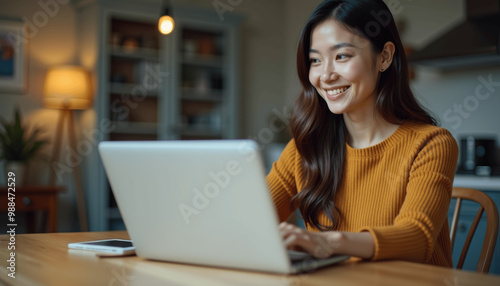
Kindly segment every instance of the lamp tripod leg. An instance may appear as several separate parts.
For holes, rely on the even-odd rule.
[[[69,113],[69,110],[65,109],[60,112],[53,144],[53,149],[51,159],[49,163],[50,163],[50,170],[49,185],[55,185],[55,177],[57,168],[54,164],[58,163],[59,157],[62,138],[62,130],[64,126],[64,123],[65,119]]]
[[[77,165],[73,169],[74,173],[75,187],[77,199],[78,210],[80,226],[81,231],[88,231],[87,215],[85,199],[83,190],[79,164],[75,164]],[[71,110],[67,110],[69,111],[69,131],[70,145],[73,150],[77,151],[74,121],[74,115]]]

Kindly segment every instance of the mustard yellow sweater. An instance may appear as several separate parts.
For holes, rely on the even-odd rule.
[[[412,261],[447,267],[452,267],[448,222],[447,215],[458,154],[458,147],[452,135],[445,129],[430,125],[411,123],[404,123],[388,138],[379,144],[363,149],[353,149],[347,143],[346,160],[343,181],[334,198],[334,202],[342,216],[337,230],[351,232],[369,231],[373,235],[375,242],[375,252],[373,260],[396,259]],[[287,145],[278,161],[275,162],[267,180],[274,203],[277,209],[280,221],[286,220],[292,212],[289,200],[302,189],[304,172],[300,156],[292,139]],[[319,219],[321,224],[332,225],[322,212]],[[319,231],[311,226],[306,226],[308,230]]]

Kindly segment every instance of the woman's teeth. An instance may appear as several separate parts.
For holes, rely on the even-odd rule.
[[[327,90],[327,93],[330,95],[335,95],[343,92],[349,88],[349,86],[345,86],[347,87],[343,87],[339,89]]]

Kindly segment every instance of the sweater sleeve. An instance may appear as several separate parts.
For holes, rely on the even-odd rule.
[[[456,142],[448,131],[442,129],[439,133],[430,136],[423,141],[411,167],[406,192],[406,196],[399,213],[395,218],[393,225],[378,227],[365,227],[359,231],[369,231],[375,239],[375,252],[372,260],[395,259],[401,259],[424,263],[429,261],[433,252],[440,231],[446,221],[450,200],[454,175],[458,157],[458,147]]]
[[[293,139],[286,146],[278,160],[273,163],[271,171],[266,177],[271,196],[278,214],[280,222],[285,221],[291,214],[294,211],[291,206],[291,198],[297,193],[296,174],[296,164],[299,159],[299,155]]]

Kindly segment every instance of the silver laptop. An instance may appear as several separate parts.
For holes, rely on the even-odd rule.
[[[349,256],[336,256],[320,260],[301,252],[288,252],[284,246],[278,228],[278,218],[266,182],[263,162],[257,144],[250,140],[212,140],[200,141],[103,142],[99,144],[99,151],[123,220],[139,256],[150,259],[174,262],[280,273],[296,273],[310,270],[346,260]]]

